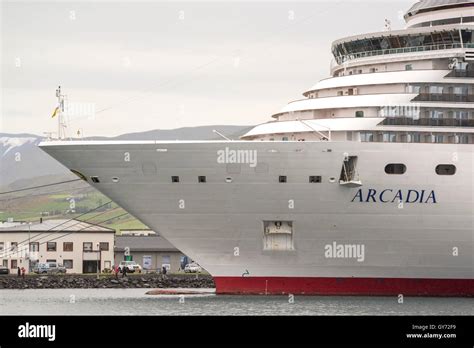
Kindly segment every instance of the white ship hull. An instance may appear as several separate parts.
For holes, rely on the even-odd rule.
[[[277,293],[386,295],[391,294],[424,295],[474,295],[474,153],[471,145],[340,142],[268,142],[264,141],[208,142],[60,142],[42,142],[41,148],[67,167],[83,174],[92,185],[150,227],[160,233],[184,253],[199,263],[214,276],[218,293]],[[264,225],[266,221],[292,221],[292,250],[265,250]],[[348,155],[358,157],[357,168],[361,185],[341,185],[339,179],[343,158]],[[219,163],[219,151],[240,150],[256,151],[256,162],[239,164]],[[340,245],[363,246],[363,255],[331,254],[330,249]],[[404,175],[388,175],[383,170],[388,163],[404,163],[408,169]],[[451,176],[436,175],[435,169],[438,164],[456,164],[456,174]],[[309,183],[308,176],[321,176],[321,183]],[[90,176],[98,176],[100,183],[91,183]],[[287,176],[287,183],[279,183],[279,176]],[[206,183],[198,182],[198,176],[206,176]],[[179,182],[172,182],[171,176],[179,176]]]

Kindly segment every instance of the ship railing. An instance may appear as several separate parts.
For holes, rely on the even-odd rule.
[[[456,49],[463,48],[463,45],[460,43],[452,43],[450,44],[441,44],[431,45],[417,46],[401,48],[396,48],[376,50],[367,51],[355,53],[350,54],[336,57],[336,61],[338,64],[342,64],[347,61],[355,59],[371,57],[375,56],[396,54],[409,53],[416,53],[421,52],[441,50]],[[466,44],[465,47],[467,48],[474,44]]]
[[[382,125],[399,126],[416,126],[439,127],[474,127],[474,119],[468,119],[446,118],[421,118],[405,117],[397,116],[395,117],[386,117],[382,123]]]
[[[474,77],[474,70],[461,70],[455,69],[457,70],[453,70],[448,74],[444,77],[451,78],[449,77],[460,78],[458,77],[465,78],[470,78]]]
[[[474,95],[472,94],[454,94],[432,93],[421,93],[412,100],[415,101],[430,101],[453,102],[457,102],[470,103],[474,102]]]

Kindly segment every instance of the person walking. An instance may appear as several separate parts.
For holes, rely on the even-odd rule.
[[[26,270],[23,266],[21,269],[22,278],[24,279],[25,278]]]
[[[163,266],[162,269],[162,277],[163,279],[167,279],[166,273],[167,275],[167,270],[166,266]]]
[[[19,267],[17,267],[17,274],[19,278],[21,275],[21,268]]]
[[[126,276],[127,271],[127,267],[125,264],[122,269],[122,278]]]

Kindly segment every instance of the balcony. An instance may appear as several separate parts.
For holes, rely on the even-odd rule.
[[[414,119],[411,117],[389,117],[384,120],[382,124],[384,125],[397,126],[414,126],[437,127],[474,127],[474,119],[464,119],[442,118],[444,119],[424,118]]]
[[[446,74],[447,79],[448,77],[461,78],[474,78],[474,70],[452,70],[447,76]]]
[[[376,56],[396,54],[421,52],[442,50],[453,49],[458,49],[463,48],[463,45],[459,43],[453,43],[451,44],[442,44],[434,45],[420,46],[400,48],[388,49],[368,51],[339,56],[335,58],[337,63],[341,64],[347,61],[355,59],[371,57]]]
[[[428,101],[439,102],[456,102],[469,103],[474,102],[474,95],[470,94],[465,95],[457,94],[426,93],[422,93],[413,99],[413,101],[424,102]]]

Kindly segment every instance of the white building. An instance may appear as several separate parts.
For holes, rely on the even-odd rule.
[[[76,220],[69,220],[60,219],[41,221],[36,223],[0,228],[0,264],[9,268],[11,273],[15,273],[18,267],[25,267],[28,272],[32,271],[35,264],[39,262],[56,262],[65,266],[68,273],[95,273],[99,263],[99,270],[111,268],[113,264],[114,254],[114,242],[115,230]]]

